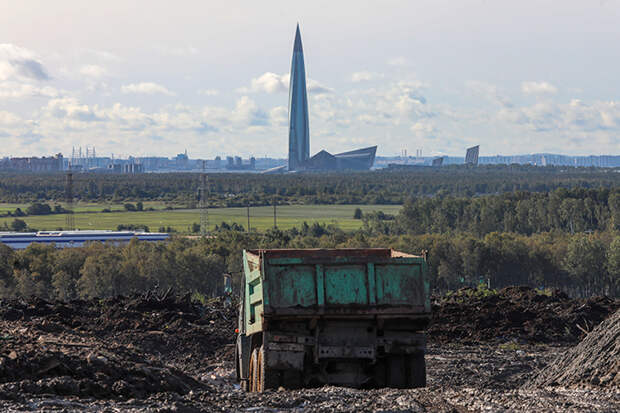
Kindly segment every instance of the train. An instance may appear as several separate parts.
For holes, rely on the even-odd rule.
[[[0,242],[14,249],[26,249],[31,243],[50,244],[54,244],[56,248],[75,247],[79,247],[84,245],[89,242],[99,242],[126,243],[135,238],[142,241],[166,241],[169,237],[169,233],[155,233],[131,231],[108,231],[104,230],[86,231],[78,231],[44,231],[24,233],[16,232],[0,232]]]

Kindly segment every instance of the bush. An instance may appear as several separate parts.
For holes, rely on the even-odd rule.
[[[27,226],[26,222],[20,219],[14,219],[11,223],[9,228],[13,231],[19,232],[23,232],[27,230]]]
[[[362,211],[359,207],[355,209],[353,217],[355,219],[362,219],[363,215]]]
[[[149,227],[145,225],[131,224],[120,224],[118,225],[117,226],[117,230],[120,231],[138,231],[149,232]]]
[[[136,206],[133,204],[129,203],[125,203],[124,206],[125,210],[128,211],[132,212],[137,210]]]
[[[52,209],[51,208],[48,204],[44,203],[32,203],[26,210],[26,214],[29,215],[48,215],[52,213]]]

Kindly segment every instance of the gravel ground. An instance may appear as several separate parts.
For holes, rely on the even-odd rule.
[[[620,412],[620,390],[618,386],[574,385],[570,387],[531,385],[532,379],[561,355],[566,356],[580,338],[576,322],[591,328],[618,308],[618,302],[603,298],[581,301],[558,295],[546,299],[522,288],[503,291],[499,296],[467,299],[467,295],[436,302],[434,309],[436,316],[430,330],[427,357],[428,387],[420,389],[359,389],[324,387],[292,391],[281,389],[260,394],[243,393],[234,381],[233,347],[236,310],[216,300],[202,306],[180,297],[143,296],[62,303],[39,300],[13,300],[0,303],[0,412],[229,412],[358,412],[362,411],[405,412],[492,412],[515,411],[538,412]]]
[[[282,389],[261,394],[243,393],[234,382],[231,361],[221,361],[207,365],[201,378],[202,388],[183,395],[172,392],[153,394],[144,399],[100,399],[43,395],[29,397],[16,394],[15,400],[0,400],[0,410],[10,412],[34,411],[137,412],[185,412],[214,411],[265,412],[357,412],[363,411],[404,412],[463,412],[478,411],[493,412],[516,411],[539,412],[620,412],[620,389],[603,389],[598,387],[568,388],[555,387],[537,388],[523,387],[531,375],[569,348],[565,347],[535,346],[508,346],[484,345],[478,346],[430,345],[427,358],[428,388],[410,390],[380,389],[370,390],[328,387],[291,391]]]

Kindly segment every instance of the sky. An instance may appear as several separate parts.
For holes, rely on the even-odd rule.
[[[508,155],[545,152],[578,155],[620,154],[620,0],[504,1],[500,0],[332,1],[293,2],[289,1],[138,1],[0,0],[0,156],[48,155],[61,152],[68,157],[73,147],[95,147],[98,156],[172,156],[187,149],[190,158],[233,155],[286,158],[288,145],[288,82],[296,23],[300,24],[306,66],[310,111],[310,153],[323,149],[335,153],[378,144],[378,155],[416,154],[464,156],[465,147],[481,144],[480,155]]]

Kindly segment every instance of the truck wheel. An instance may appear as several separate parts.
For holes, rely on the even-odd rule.
[[[405,356],[399,355],[391,355],[387,357],[387,386],[393,388],[407,388],[407,371],[405,363]]]
[[[260,371],[259,388],[260,389],[256,391],[262,392],[268,389],[277,389],[280,384],[280,372],[276,370],[267,367],[268,354],[268,350],[265,349],[265,346],[261,346],[259,354],[259,367]]]
[[[234,354],[235,360],[235,367],[236,381],[239,382],[241,381],[240,370],[239,350],[239,349],[238,339],[235,345],[235,350]]]
[[[249,374],[249,383],[248,387],[250,392],[255,392],[259,391],[258,387],[260,381],[259,374],[260,370],[258,362],[259,362],[259,352],[256,347],[252,352],[250,357]]]
[[[408,370],[408,387],[412,388],[419,387],[426,387],[426,369],[425,364],[424,353],[420,354],[410,355],[406,357],[407,364]]]

